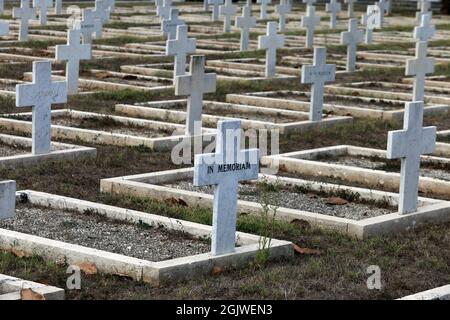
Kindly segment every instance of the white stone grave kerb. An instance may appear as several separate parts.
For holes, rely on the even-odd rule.
[[[341,3],[336,0],[330,0],[330,2],[326,4],[326,12],[330,13],[330,27],[331,29],[335,29],[337,24],[337,16],[338,14],[341,10]]]
[[[335,81],[336,65],[332,64],[326,64],[326,48],[314,48],[314,60],[313,65],[306,65],[302,66],[301,82],[305,84],[312,84],[311,89],[311,96],[309,118],[310,121],[322,121],[324,86],[326,82],[331,82]]]
[[[55,56],[57,61],[67,61],[66,66],[66,77],[68,88],[68,94],[76,94],[78,91],[78,84],[79,70],[80,60],[84,60],[91,59],[91,44],[81,44],[81,34],[79,30],[69,30],[67,37],[67,45],[56,45],[55,52]]]
[[[434,65],[435,59],[432,57],[427,57],[427,42],[423,41],[416,42],[416,52],[415,59],[408,59],[406,62],[406,70],[405,74],[408,76],[415,76],[414,82],[413,93],[413,102],[418,101],[424,101],[425,97],[425,83],[426,75],[434,73]]]
[[[232,17],[236,16],[237,10],[237,6],[232,4],[232,0],[225,0],[225,1],[224,5],[220,6],[219,9],[219,14],[224,17],[224,26],[223,31],[228,34],[231,30],[231,23]]]
[[[418,188],[419,184],[420,168],[420,160],[421,154],[429,154],[434,152],[436,137],[436,127],[422,127],[423,121],[423,114],[424,102],[415,102],[407,103],[404,116],[404,130],[390,131],[388,135],[387,154],[387,159],[401,159],[401,171],[399,201],[399,213],[402,214],[412,213],[417,211]]]
[[[355,4],[356,0],[344,0],[344,1],[347,5],[347,14],[348,18],[352,18],[354,13],[354,2]]]
[[[212,21],[214,22],[219,21],[219,6],[224,4],[224,0],[208,0],[208,4],[212,6]]]
[[[421,14],[421,21],[420,26],[417,26],[414,28],[414,32],[413,36],[415,40],[420,41],[429,41],[434,35],[436,30],[435,25],[431,24],[432,17],[432,13]]]
[[[213,221],[212,226],[211,247],[213,255],[219,255],[234,252],[236,239],[237,200],[238,186],[240,181],[253,180],[258,178],[259,168],[259,150],[255,149],[241,150],[241,133],[239,120],[230,120],[224,121],[220,120],[217,127],[216,153],[196,155],[194,161],[194,177],[193,184],[196,186],[203,186],[214,185]]]
[[[195,53],[196,47],[196,39],[188,38],[188,29],[187,25],[177,25],[177,31],[176,38],[171,40],[166,40],[166,55],[175,57],[174,66],[174,83],[177,76],[184,75],[186,67],[186,57],[188,54]]]
[[[33,7],[30,7],[30,0],[21,0],[20,8],[14,7],[12,15],[14,19],[20,19],[19,24],[19,32],[18,41],[28,41],[29,20],[33,20],[36,19],[37,10]]]
[[[83,9],[82,14],[82,20],[76,20],[74,24],[74,30],[80,30],[83,38],[83,44],[92,44],[92,35],[94,35],[96,39],[100,38],[102,34],[102,24],[100,20],[96,18],[94,12],[90,9]]]
[[[272,0],[258,0],[256,1],[259,5],[260,3],[260,19],[267,19],[267,8],[270,3],[271,5]]]
[[[33,64],[33,80],[31,84],[22,84],[16,85],[16,107],[32,107],[32,155],[51,153],[51,104],[67,103],[67,81],[52,82],[51,77],[51,61],[35,61]]]
[[[372,42],[373,38],[373,30],[381,28],[381,13],[380,8],[376,5],[368,5],[367,8],[366,14],[363,15],[361,23],[366,26],[365,43],[368,44]]]
[[[266,49],[266,58],[265,75],[267,78],[271,78],[275,77],[276,73],[276,49],[284,47],[284,35],[277,35],[277,26],[276,22],[268,22],[267,25],[266,36],[258,36],[258,49]]]
[[[39,19],[40,25],[46,25],[47,23],[47,10],[53,6],[52,0],[33,0],[33,7],[37,8],[39,11]]]
[[[279,26],[278,30],[281,32],[284,32],[285,30],[286,20],[286,16],[291,10],[291,5],[289,2],[289,0],[280,0],[280,4],[275,6],[275,11],[279,16]]]
[[[315,8],[314,6],[308,4],[307,8],[307,12],[305,16],[302,16],[301,21],[301,26],[302,28],[306,28],[306,48],[313,48],[314,40],[314,33],[315,29],[320,23],[320,17],[316,15]]]
[[[170,12],[170,18],[168,19],[164,19],[162,22],[161,29],[166,36],[168,40],[175,39],[176,37],[177,26],[185,24],[183,20],[179,19],[179,10],[175,8],[172,8]]]
[[[186,121],[186,136],[193,136],[197,134],[201,134],[202,113],[203,99],[203,94],[208,93],[215,92],[216,88],[216,73],[204,73],[205,63],[205,56],[196,55],[191,56],[190,65],[190,74],[178,76],[175,79],[175,95],[188,95]]]
[[[356,67],[356,59],[357,47],[358,43],[362,43],[364,40],[364,32],[358,29],[358,20],[353,18],[354,19],[349,19],[348,32],[341,32],[341,44],[346,45],[347,47],[346,71],[351,72],[355,71]]]
[[[13,218],[15,215],[15,206],[16,182],[12,180],[6,181],[0,181],[0,220],[3,219]]]
[[[241,29],[240,46],[240,50],[243,51],[248,50],[249,38],[250,29],[256,25],[256,17],[252,16],[251,13],[251,7],[249,6],[244,6],[242,10],[242,16],[238,16],[236,19],[236,27]]]

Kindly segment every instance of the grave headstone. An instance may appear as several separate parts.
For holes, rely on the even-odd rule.
[[[330,27],[331,29],[335,29],[337,24],[337,16],[338,14],[341,10],[341,3],[336,0],[330,0],[330,2],[326,4],[326,12],[330,13]]]
[[[413,36],[415,40],[420,41],[424,41],[428,42],[434,35],[436,30],[435,25],[432,25],[431,22],[432,17],[431,13],[425,13],[427,14],[423,14],[422,13],[420,26],[416,26],[414,29],[414,33]]]
[[[382,29],[384,26],[384,21],[385,13],[387,9],[387,2],[384,0],[380,0],[374,4],[379,7],[380,13],[380,25]]]
[[[3,14],[4,12],[4,0],[0,0],[0,14]]]
[[[421,16],[424,14],[428,14],[428,13],[432,14],[431,9],[431,4],[430,0],[421,0],[418,4],[419,13],[418,11],[416,14],[416,20],[419,24],[421,20]]]
[[[15,215],[16,182],[12,180],[6,181],[0,181],[0,220],[3,219],[13,218]]]
[[[267,8],[270,3],[271,5],[272,0],[258,0],[256,1],[259,5],[260,3],[260,19],[267,19]]]
[[[12,14],[13,18],[18,19],[20,19],[19,24],[19,33],[18,40],[21,41],[27,41],[28,39],[29,20],[37,19],[36,18],[36,8],[32,7],[30,7],[30,0],[21,0],[21,3],[20,8],[15,7]]]
[[[93,11],[95,18],[101,21],[102,24],[106,23],[110,19],[110,15],[109,4],[108,0],[96,0],[95,3],[95,8]]]
[[[335,81],[336,65],[332,64],[326,64],[326,48],[314,48],[314,60],[313,65],[306,65],[302,66],[301,83],[307,84],[311,84],[311,96],[309,118],[310,121],[322,121],[324,88],[325,83]]]
[[[82,16],[81,20],[76,20],[74,24],[74,30],[80,30],[83,40],[83,44],[92,44],[92,34],[97,39],[101,37],[102,33],[102,24],[100,20],[96,18],[94,12],[90,9],[83,9]]]
[[[218,123],[215,153],[196,155],[194,161],[194,175],[193,184],[196,186],[203,186],[214,185],[213,217],[211,242],[212,254],[217,255],[225,254],[234,252],[235,248],[236,235],[237,201],[238,186],[240,181],[253,180],[258,178],[259,168],[259,150],[255,149],[241,150],[241,133],[239,120],[229,120],[225,121],[221,120]]]
[[[57,61],[67,61],[66,66],[66,77],[68,89],[68,94],[76,94],[78,91],[78,86],[79,70],[80,60],[86,60],[91,58],[91,44],[81,44],[81,34],[79,30],[69,30],[68,33],[67,45],[56,45],[55,52],[55,56]]]
[[[171,40],[166,40],[166,55],[175,57],[174,66],[174,82],[176,78],[176,76],[185,75],[186,63],[186,56],[191,53],[195,53],[196,47],[196,39],[192,39],[188,38],[188,29],[187,25],[177,25],[177,31],[176,38]]]
[[[47,10],[53,6],[52,0],[33,0],[33,5],[39,12],[39,19],[40,25],[46,25],[47,21]]]
[[[108,2],[108,10],[111,12],[109,13],[113,13],[115,10],[115,0],[107,0]]]
[[[208,4],[212,6],[212,21],[214,22],[219,21],[219,6],[223,5],[224,1],[225,0],[208,0]]]
[[[284,45],[284,36],[277,34],[277,22],[268,22],[267,25],[266,36],[258,36],[258,49],[266,49],[265,74],[266,78],[271,78],[275,77],[276,73],[276,52],[277,48],[282,48]]]
[[[248,50],[250,29],[256,25],[256,17],[252,16],[251,13],[251,7],[247,6],[244,6],[242,10],[242,16],[238,16],[236,19],[236,27],[240,29],[241,29],[240,46],[240,50],[243,51]]]
[[[291,11],[291,5],[289,2],[289,0],[280,0],[280,4],[275,6],[275,11],[279,16],[279,25],[278,29],[280,32],[284,32],[285,31],[286,19],[287,14]]]
[[[301,21],[301,26],[302,28],[306,28],[306,48],[313,48],[314,40],[314,33],[315,29],[320,23],[320,17],[316,15],[315,8],[314,6],[308,4],[307,8],[307,12],[305,16],[302,16]]]
[[[372,42],[373,38],[373,30],[381,28],[381,15],[380,8],[376,5],[370,5],[368,6],[367,7],[367,12],[362,17],[362,24],[366,26],[365,43],[368,44]]]
[[[416,50],[415,59],[408,59],[406,63],[406,76],[415,76],[414,82],[413,97],[412,102],[420,101],[424,101],[425,95],[425,83],[426,75],[434,73],[434,65],[435,59],[432,57],[427,57],[427,41],[420,41],[416,43]]]
[[[62,0],[55,0],[55,8],[54,12],[56,15],[60,15],[62,12]]]
[[[423,114],[424,104],[421,100],[420,102],[414,102],[406,103],[404,118],[404,125],[402,130],[391,131],[388,133],[387,152],[387,159],[401,159],[401,172],[399,198],[399,213],[402,214],[412,213],[417,211],[417,205],[419,184],[420,168],[420,159],[422,154],[430,154],[434,152],[436,139],[436,127],[423,127]]]
[[[157,5],[156,10],[156,14],[160,19],[161,22],[166,19],[168,19],[170,18],[170,14],[172,7],[172,0],[160,0],[159,4],[158,2]]]
[[[32,154],[36,155],[41,154],[46,154],[51,152],[51,104],[67,103],[67,81],[62,81],[52,82],[51,75],[51,61],[34,61],[33,66],[32,84],[20,84],[16,85],[16,107],[32,107]]]
[[[311,6],[315,4],[316,2],[316,0],[303,0],[301,1],[307,5],[307,6]]]
[[[4,36],[8,35],[10,30],[9,29],[9,24],[8,22],[0,21],[0,36]]]
[[[344,1],[347,5],[347,14],[348,18],[352,18],[354,14],[354,3],[358,0],[344,0]]]
[[[207,0],[203,0],[203,6],[205,11],[208,11],[209,9],[209,1]]]
[[[179,10],[175,8],[171,8],[170,15],[169,19],[164,19],[162,22],[161,29],[168,40],[175,39],[176,36],[177,26],[185,24],[183,20],[179,19]]]
[[[355,71],[356,67],[356,61],[357,47],[358,43],[362,43],[364,40],[364,32],[358,29],[358,20],[354,18],[349,19],[348,31],[341,33],[341,44],[347,46],[346,71],[351,72]]]
[[[205,56],[197,55],[192,55],[190,62],[190,74],[178,76],[175,79],[175,95],[188,95],[186,121],[186,136],[192,136],[197,133],[201,134],[202,113],[203,101],[203,94],[208,93],[215,92],[216,88],[216,73],[204,73],[205,65]]]
[[[232,4],[232,0],[225,0],[225,4],[219,7],[219,11],[220,15],[224,17],[224,27],[223,29],[225,33],[229,33],[231,30],[231,23],[232,17],[236,16],[237,10],[237,6]]]

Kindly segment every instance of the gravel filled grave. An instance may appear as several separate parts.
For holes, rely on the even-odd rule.
[[[0,142],[0,157],[4,157],[20,155],[24,154],[31,153],[31,148],[27,149],[19,146],[13,146]]]
[[[347,200],[331,195],[325,195],[309,192],[303,189],[292,187],[278,187],[277,191],[272,193],[269,197],[273,200],[272,204],[276,204],[280,207],[306,211],[316,213],[332,216],[357,220],[393,213],[397,210],[392,207],[380,208],[375,204]],[[243,184],[239,184],[238,199],[259,203],[261,200],[260,192],[257,185],[253,183],[249,183]],[[167,184],[163,184],[163,186],[189,191],[194,191],[209,194],[213,194],[214,190],[213,186],[199,187],[193,186],[192,182],[188,180],[180,180],[175,183]]]
[[[209,252],[210,248],[209,241],[196,239],[189,235],[174,231],[142,225],[122,222],[109,219],[92,211],[82,213],[34,206],[26,204],[18,204],[16,210],[16,218],[0,220],[0,228],[6,229],[70,243],[151,261],[160,261]]]

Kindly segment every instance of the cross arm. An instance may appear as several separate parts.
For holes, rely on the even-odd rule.
[[[422,133],[421,154],[430,154],[434,152],[435,151],[436,143],[436,132],[437,130],[435,126],[429,126],[431,127],[427,127],[423,128]]]

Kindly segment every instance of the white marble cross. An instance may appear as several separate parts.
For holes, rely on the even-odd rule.
[[[174,64],[174,82],[176,78],[176,76],[185,75],[186,63],[186,56],[191,53],[195,53],[196,47],[196,39],[188,38],[188,25],[178,25],[177,28],[176,38],[171,40],[166,40],[166,55],[175,57]]]
[[[382,29],[384,26],[384,19],[385,11],[386,13],[388,6],[388,2],[387,4],[386,0],[380,0],[374,4],[379,7],[380,13],[380,25]]]
[[[237,6],[232,4],[232,0],[225,0],[225,4],[219,7],[219,11],[220,15],[224,17],[224,26],[223,31],[228,34],[231,30],[231,19],[236,15],[237,11]]]
[[[92,35],[93,33],[96,39],[100,38],[102,34],[102,24],[100,20],[96,18],[94,12],[90,9],[83,9],[82,14],[82,20],[76,20],[74,24],[74,30],[80,30],[82,35],[84,44],[92,44]]]
[[[422,101],[406,103],[404,116],[404,125],[403,130],[390,131],[388,134],[387,151],[387,159],[401,159],[401,170],[398,213],[403,214],[412,213],[417,211],[417,205],[419,185],[420,167],[420,159],[422,154],[429,154],[434,152],[436,139],[436,127],[423,127],[423,113],[424,104]]]
[[[307,6],[311,6],[315,4],[316,2],[316,0],[303,0],[301,1],[307,5]]]
[[[9,22],[0,21],[0,36],[4,36],[8,35],[10,30],[9,26]]]
[[[95,8],[93,11],[95,18],[101,21],[103,25],[105,23],[110,19],[110,15],[109,4],[108,0],[96,0],[95,3]]]
[[[284,47],[284,36],[277,34],[277,22],[267,22],[266,36],[258,36],[258,49],[266,49],[265,74],[266,78],[271,78],[275,77],[276,73],[276,49]]]
[[[381,15],[380,8],[376,5],[368,5],[367,8],[367,12],[362,17],[362,21],[361,23],[366,26],[365,43],[368,44],[372,42],[373,36],[373,30],[379,28],[381,28]]]
[[[0,14],[3,14],[4,12],[4,0],[0,0]]]
[[[224,4],[224,0],[208,0],[208,4],[212,6],[212,21],[215,22],[219,20],[219,6]]]
[[[55,56],[57,61],[67,61],[66,66],[66,77],[68,88],[68,94],[76,94],[78,91],[78,84],[79,70],[80,60],[85,60],[91,58],[91,44],[81,44],[81,35],[79,30],[69,30],[67,37],[67,45],[56,45],[55,52]]]
[[[416,43],[416,50],[415,59],[408,59],[406,63],[406,76],[415,76],[414,82],[413,97],[412,101],[424,101],[425,95],[425,83],[426,75],[434,73],[434,65],[435,59],[432,57],[427,57],[427,41],[420,41]]]
[[[208,93],[215,92],[216,88],[216,73],[204,73],[205,65],[205,56],[199,55],[192,55],[190,62],[190,74],[178,76],[175,79],[175,95],[188,95],[186,122],[186,136],[192,136],[196,134],[201,134],[202,113],[203,99],[203,94]]]
[[[347,14],[348,18],[352,18],[354,13],[354,3],[358,0],[344,0],[344,1],[347,5]]]
[[[170,18],[168,19],[164,19],[162,22],[161,29],[168,39],[175,39],[176,36],[177,26],[185,24],[183,20],[179,19],[179,10],[175,8],[172,8],[170,12]]]
[[[39,19],[40,25],[46,25],[47,21],[47,9],[52,7],[53,5],[52,0],[33,0],[33,7],[37,8],[39,11]]]
[[[209,9],[209,1],[207,0],[203,0],[203,7],[205,11],[208,11]]]
[[[115,11],[115,0],[107,0],[108,4],[108,8],[111,14],[112,13]]]
[[[256,1],[259,5],[260,3],[260,19],[267,19],[267,8],[270,3],[271,5],[272,0],[258,0]]]
[[[314,60],[313,65],[302,65],[301,83],[306,84],[312,84],[311,89],[311,96],[309,118],[310,121],[322,121],[324,87],[325,83],[335,81],[336,65],[332,64],[326,64],[326,48],[314,48]]]
[[[162,4],[160,3],[157,4],[156,10],[156,14],[160,19],[161,22],[166,19],[168,19],[170,18],[170,14],[172,7],[172,0],[161,0]]]
[[[239,120],[219,120],[217,129],[216,148],[215,153],[196,155],[194,159],[194,174],[193,185],[198,186],[203,186],[214,185],[213,217],[211,242],[212,254],[217,255],[225,254],[234,252],[235,248],[236,234],[237,202],[238,186],[240,181],[250,180],[254,180],[258,178],[259,168],[259,149],[253,149],[241,150],[241,133]]]
[[[3,219],[13,218],[15,215],[16,190],[16,182],[13,180],[9,180],[5,181],[1,181],[0,184],[0,220]]]
[[[275,11],[279,16],[279,25],[278,29],[280,32],[284,32],[285,30],[286,20],[286,16],[291,10],[291,5],[289,2],[289,0],[280,0],[280,4],[275,6]]]
[[[326,12],[330,13],[330,27],[331,29],[335,29],[336,28],[337,20],[337,16],[338,14],[341,10],[341,3],[336,0],[330,0],[330,2],[326,4]]]
[[[416,26],[414,29],[414,33],[413,35],[415,40],[422,41],[429,41],[434,35],[436,30],[435,25],[432,25],[431,22],[432,17],[431,13],[421,14],[421,21],[420,26]]]
[[[306,48],[312,48],[314,43],[314,33],[315,29],[320,23],[320,17],[316,15],[315,11],[315,7],[311,5],[307,5],[307,11],[306,15],[301,17],[301,26],[302,28],[306,28]]]
[[[256,17],[252,16],[251,13],[251,7],[247,6],[244,6],[242,10],[242,16],[238,16],[235,23],[237,28],[241,28],[240,46],[240,50],[243,51],[248,50],[250,29],[256,25]]]
[[[419,4],[419,12],[416,12],[416,20],[419,24],[421,22],[421,18],[423,14],[432,14],[431,10],[430,12],[431,6],[431,2],[428,0],[422,0]]]
[[[341,33],[341,44],[347,46],[347,52],[346,71],[350,72],[355,71],[356,67],[356,61],[357,47],[358,43],[364,42],[364,32],[358,29],[358,20],[354,18],[349,19],[348,31]]]
[[[55,15],[60,15],[62,12],[62,0],[55,0],[55,5],[54,3],[55,8],[54,8],[55,10],[54,11]]]
[[[50,153],[51,151],[51,104],[67,103],[67,81],[52,82],[51,77],[51,61],[35,61],[33,64],[32,84],[20,84],[16,85],[16,107],[32,107],[32,153],[36,155]]]
[[[14,19],[20,18],[19,27],[19,33],[18,40],[21,41],[27,41],[28,39],[29,20],[33,20],[36,19],[36,8],[32,7],[30,7],[30,0],[21,0],[21,3],[20,8],[14,7],[12,15]]]

